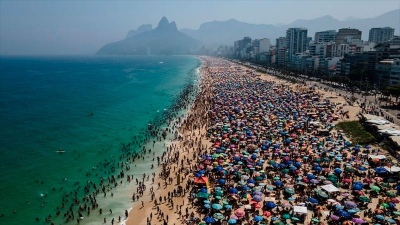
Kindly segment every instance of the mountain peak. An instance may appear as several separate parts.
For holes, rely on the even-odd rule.
[[[160,20],[158,24],[157,29],[164,29],[169,27],[169,22],[168,20],[164,15],[161,20]]]
[[[177,31],[178,31],[176,23],[174,21],[170,23],[169,26],[170,30]]]
[[[182,54],[188,54],[199,47],[200,42],[179,31],[178,30],[175,22],[170,23],[165,16],[160,21],[156,29],[153,29],[145,31],[126,39],[104,45],[96,54],[105,55],[140,55],[153,54],[157,55]],[[137,30],[140,30],[152,27],[150,26],[145,26]]]

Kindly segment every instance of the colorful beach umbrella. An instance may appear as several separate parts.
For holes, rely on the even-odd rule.
[[[219,220],[224,219],[224,215],[220,213],[216,213],[212,216],[216,219]]]
[[[222,205],[218,204],[212,204],[212,208],[216,210],[220,210],[224,207]]]

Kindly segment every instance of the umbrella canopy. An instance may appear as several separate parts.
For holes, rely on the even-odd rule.
[[[254,215],[253,221],[258,222],[262,221],[263,219],[263,217],[258,215],[256,215],[255,217]]]
[[[386,203],[382,203],[381,206],[385,208],[389,208],[389,204]]]
[[[197,197],[200,198],[207,198],[211,195],[210,194],[202,192],[198,192],[200,193],[197,193]]]
[[[277,225],[283,225],[285,224],[281,221],[276,221],[272,224]]]
[[[228,210],[232,209],[232,205],[226,204],[228,205],[224,205],[224,208]]]
[[[380,220],[384,220],[386,218],[382,215],[376,215],[375,217]]]
[[[315,222],[319,223],[320,221],[316,218],[312,218],[312,221]]]
[[[233,187],[229,188],[229,193],[232,194],[237,194],[238,192],[239,191],[235,188],[231,188]]]
[[[397,198],[391,198],[391,202],[394,203],[400,203],[400,199],[399,201]]]
[[[386,218],[385,220],[391,224],[395,224],[397,222],[391,218]]]
[[[255,197],[254,195],[252,199],[257,202],[261,202],[262,200],[262,196],[258,195],[255,195]]]
[[[214,195],[215,196],[222,196],[223,195],[223,191],[219,190],[215,192]]]
[[[362,190],[364,185],[363,183],[359,182],[354,182],[353,186],[352,187],[353,190]]]
[[[226,183],[226,180],[221,178],[219,179],[218,180],[218,184],[223,185]]]
[[[396,197],[396,193],[394,192],[386,192],[386,196],[392,197],[392,198]]]
[[[315,179],[311,179],[310,182],[314,184],[318,184],[319,182],[319,181]]]
[[[237,220],[233,219],[229,219],[228,222],[228,224],[236,224],[237,222]]]
[[[350,209],[357,208],[357,204],[351,201],[346,201],[344,202],[346,207],[346,208]]]
[[[282,219],[290,219],[291,218],[290,214],[285,213],[285,214],[282,215]]]
[[[370,200],[368,197],[364,196],[360,196],[358,199],[363,202],[369,202]]]
[[[224,207],[222,205],[218,204],[212,204],[212,208],[216,210],[220,210]]]
[[[361,224],[366,222],[362,219],[360,218],[359,218],[353,218],[352,221],[353,222],[357,224]]]
[[[224,219],[224,215],[220,213],[216,213],[212,216],[216,219],[219,220]]]
[[[317,199],[313,198],[309,198],[308,200],[309,202],[314,204],[318,204],[319,202]]]
[[[374,169],[376,173],[381,174],[389,172],[383,167],[378,167]]]
[[[300,219],[296,217],[292,217],[291,220],[294,221],[300,221]]]
[[[270,201],[266,202],[264,206],[267,208],[272,209],[276,207],[276,204],[273,202]]]
[[[340,217],[335,215],[331,215],[331,219],[335,221],[336,221],[340,219]]]
[[[343,171],[339,168],[335,168],[334,171],[334,173],[339,174],[343,173],[341,172]]]
[[[347,218],[351,216],[349,213],[343,210],[339,210],[336,214],[340,217],[342,217]]]
[[[379,192],[380,190],[381,189],[377,186],[374,185],[370,186],[370,188],[372,191]]]
[[[242,217],[246,214],[245,213],[244,209],[240,208],[235,211],[235,215],[239,217]]]
[[[204,218],[204,221],[207,223],[215,223],[216,222],[214,218],[209,216],[208,216]]]
[[[326,198],[328,198],[328,195],[324,192],[322,190],[316,189],[316,193],[321,197]]]
[[[262,196],[262,192],[260,191],[255,191],[251,194],[254,196],[254,195],[258,195]]]
[[[285,188],[285,192],[289,194],[293,194],[296,192],[291,188]]]
[[[280,181],[278,180],[274,182],[274,185],[278,187],[282,187],[283,185],[284,184]]]

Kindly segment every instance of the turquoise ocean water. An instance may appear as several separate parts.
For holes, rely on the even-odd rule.
[[[84,196],[83,187],[88,180],[98,181],[100,176],[106,178],[112,174],[108,169],[101,169],[101,162],[117,163],[122,143],[129,143],[144,132],[147,128],[147,124],[169,110],[172,104],[177,100],[182,89],[197,81],[196,68],[201,64],[197,58],[188,56],[99,57],[93,56],[72,57],[0,57],[0,192],[1,196],[0,205],[0,224],[49,224],[43,220],[50,213],[55,224],[63,224],[63,216],[55,217],[56,207],[61,205],[61,199],[82,185],[78,192],[78,196]],[[122,200],[131,196],[133,188],[125,186],[116,192],[114,197],[107,200],[101,200],[105,210],[109,207],[122,212],[132,203]],[[101,224],[102,220],[86,214],[82,224]],[[138,172],[148,169],[147,164],[130,169]],[[66,153],[56,153],[61,147]],[[39,217],[40,221],[36,222],[35,217]],[[91,213],[98,215],[98,211]],[[78,223],[74,221],[69,224]]]

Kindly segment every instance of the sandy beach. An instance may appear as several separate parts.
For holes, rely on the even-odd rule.
[[[384,160],[371,160],[368,156],[376,146],[358,146],[349,143],[346,135],[332,128],[337,122],[348,120],[358,120],[359,107],[347,105],[345,99],[333,93],[303,84],[293,84],[270,75],[260,74],[245,67],[220,59],[204,57],[202,61],[200,86],[201,90],[186,116],[168,124],[169,132],[173,133],[174,137],[161,157],[161,161],[154,171],[154,181],[149,179],[139,186],[140,196],[129,213],[128,220],[121,223],[126,225],[149,224],[198,224],[202,221],[206,224],[279,224],[301,223],[328,224],[395,223],[399,224],[398,215],[394,213],[400,209],[397,203],[399,194],[395,181],[382,178],[384,174],[375,169],[386,165]],[[320,187],[327,184],[338,189],[331,192]],[[321,128],[329,130],[329,134],[325,136],[318,134]],[[295,118],[309,118],[307,122],[300,123]],[[200,192],[206,193],[203,198],[198,196]],[[379,150],[379,155],[389,155]],[[388,196],[388,192],[395,193],[393,197]],[[254,88],[250,92],[246,86]]]

